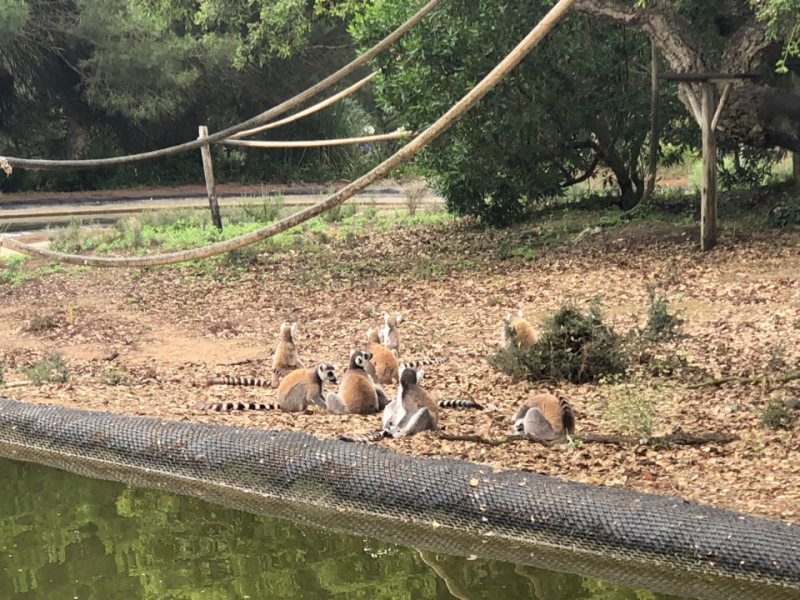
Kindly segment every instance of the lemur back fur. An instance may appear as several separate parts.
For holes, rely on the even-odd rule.
[[[364,370],[372,355],[367,352],[352,350],[348,369],[343,376],[337,393],[329,392],[326,397],[326,409],[335,414],[373,414],[388,403],[388,398],[383,390],[375,384],[371,376]]]
[[[280,331],[281,338],[276,348],[272,365],[272,374],[271,385],[273,388],[278,387],[280,380],[279,372],[285,374],[296,369],[303,369],[304,365],[299,358],[297,350],[293,340],[293,337],[297,330],[296,323],[282,323]]]
[[[502,335],[504,345],[507,347],[511,344],[511,338],[508,334],[509,327],[514,333],[514,339],[518,348],[528,348],[536,343],[536,335],[534,330],[530,323],[523,317],[523,312],[519,310],[516,315],[509,313],[503,328]]]
[[[538,394],[530,398],[517,412],[513,418],[515,433],[524,433],[542,441],[550,442],[563,439],[568,435],[574,435],[576,419],[568,398],[558,391],[554,394]]]
[[[399,358],[400,355],[400,344],[398,326],[402,321],[402,315],[392,316],[388,313],[384,313],[384,326],[380,332],[380,342],[390,350],[395,350]]]

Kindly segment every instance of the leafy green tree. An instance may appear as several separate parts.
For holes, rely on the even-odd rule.
[[[622,30],[573,14],[558,26],[521,65],[422,156],[422,161],[441,189],[452,213],[477,215],[489,224],[513,224],[537,202],[561,194],[566,188],[601,172],[608,174],[619,189],[621,205],[628,209],[638,202],[644,190],[641,157],[649,128],[649,43],[642,33]],[[485,74],[528,32],[547,10],[547,2],[490,3],[482,0],[470,0],[445,5],[378,60],[383,74],[376,87],[382,108],[412,131],[424,128],[467,92]],[[362,47],[382,37],[400,12],[410,10],[406,0],[386,0],[369,7],[352,29]],[[662,100],[666,114],[673,115],[680,109],[671,93],[665,89]],[[667,137],[675,134],[668,126]]]

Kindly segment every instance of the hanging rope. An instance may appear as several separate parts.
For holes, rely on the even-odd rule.
[[[537,26],[479,83],[446,113],[408,144],[371,171],[326,199],[291,216],[251,233],[208,246],[179,252],[142,257],[106,258],[64,254],[33,247],[4,236],[0,237],[0,245],[19,252],[71,264],[104,267],[152,267],[203,259],[234,250],[259,242],[298,225],[342,203],[371,184],[387,176],[392,170],[405,163],[459,119],[521,62],[572,6],[576,0],[559,0]]]
[[[169,156],[197,149],[207,145],[221,141],[236,134],[260,125],[294,108],[337,82],[357,69],[363,66],[416,25],[443,0],[431,0],[412,17],[393,32],[363,54],[320,82],[288,100],[248,120],[205,137],[178,145],[153,151],[118,157],[99,159],[65,160],[30,159],[11,157],[0,157],[0,168],[19,168],[33,170],[74,170],[117,166]]]
[[[290,116],[286,118],[235,134],[229,139],[238,139],[254,135],[263,131],[279,127],[297,120],[301,118],[319,111],[345,97],[353,93],[362,87],[376,76],[379,72],[373,72],[368,76],[329,98]]]
[[[242,140],[230,139],[219,143],[229,145],[262,148],[297,148],[334,146],[365,143],[405,138],[412,135],[408,132],[397,131],[391,133],[351,138],[344,138],[324,140],[290,141],[268,141]]]

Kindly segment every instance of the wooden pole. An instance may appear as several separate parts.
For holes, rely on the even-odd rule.
[[[216,228],[221,232],[223,229],[219,207],[216,195],[213,168],[209,144],[201,147],[201,154],[207,192],[212,220]],[[208,130],[207,126],[199,126],[199,140],[208,136]]]
[[[704,81],[701,85],[702,92],[701,103],[702,153],[702,168],[703,174],[701,194],[701,251],[709,251],[716,245],[717,237],[717,221],[716,216],[717,196],[716,144],[713,123],[716,110],[713,84]]]
[[[655,43],[651,42],[651,125],[650,138],[649,171],[643,201],[648,202],[652,200],[654,196],[657,172],[658,155],[659,145],[659,129],[658,125],[659,115],[659,89],[658,66],[659,55]]]

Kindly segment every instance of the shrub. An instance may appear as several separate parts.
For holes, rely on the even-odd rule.
[[[1,388],[5,385],[4,376],[4,371],[5,363],[3,359],[0,359],[0,388]]]
[[[278,219],[284,207],[284,197],[281,195],[271,195],[267,193],[262,193],[261,203],[251,203],[241,204],[241,208],[243,212],[250,220],[266,224],[272,223]]]
[[[23,368],[24,375],[35,385],[40,385],[44,383],[65,383],[69,378],[69,370],[67,365],[60,355],[55,353],[48,356],[46,359],[35,364],[31,367]]]
[[[30,317],[27,330],[31,332],[40,332],[54,329],[58,326],[55,319],[54,315],[50,314],[46,315],[41,315],[34,313]]]
[[[526,349],[519,349],[513,341],[507,348],[500,348],[487,359],[491,365],[516,379],[525,379],[530,381],[553,380],[565,380],[575,384],[594,382],[605,376],[625,373],[631,360],[624,346],[624,341],[603,322],[602,312],[597,304],[592,304],[586,314],[572,306],[563,306],[551,317],[544,319],[542,326],[543,332],[534,345]]]
[[[795,414],[787,403],[778,399],[773,399],[764,409],[761,415],[760,423],[761,427],[774,430],[783,429],[788,429],[792,424],[795,418]]]
[[[649,439],[652,435],[653,424],[657,406],[662,399],[661,391],[640,386],[625,384],[615,384],[603,389],[602,394],[605,400],[602,420],[606,426],[620,434],[633,434],[644,439]]]
[[[650,302],[648,310],[648,319],[642,334],[647,341],[655,342],[674,338],[679,332],[681,321],[676,315],[669,314],[668,309],[668,304],[665,293],[657,293],[657,286],[652,284],[647,286],[647,290]]]
[[[129,378],[125,373],[114,367],[110,367],[103,370],[100,376],[100,380],[104,385],[112,386],[127,385],[129,382]]]
[[[800,205],[779,203],[771,208],[766,219],[766,224],[767,228],[776,229],[787,228],[800,225]]]
[[[357,205],[353,203],[346,203],[335,206],[324,213],[320,216],[322,220],[328,223],[338,223],[343,221],[347,218],[355,216],[358,209]]]
[[[427,185],[423,182],[417,182],[402,191],[405,198],[405,201],[409,216],[414,217],[418,208],[421,204],[427,191]]]

